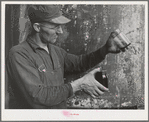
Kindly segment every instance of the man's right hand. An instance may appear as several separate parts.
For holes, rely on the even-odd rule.
[[[97,98],[105,92],[103,91],[109,91],[109,89],[105,87],[96,80],[94,75],[95,75],[96,72],[100,72],[101,70],[101,68],[97,68],[91,71],[87,74],[82,77],[83,78],[78,79],[71,83],[73,90],[73,92],[75,92],[79,90],[83,90],[89,94],[94,98]]]

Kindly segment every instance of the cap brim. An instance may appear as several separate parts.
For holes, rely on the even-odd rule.
[[[63,16],[59,16],[59,17],[53,19],[50,21],[56,24],[65,24],[71,21],[71,20]]]

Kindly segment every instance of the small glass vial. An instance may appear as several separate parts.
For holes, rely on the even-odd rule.
[[[127,44],[124,48],[128,47],[131,43],[130,41],[126,36],[120,29],[116,29],[114,32],[113,34],[112,32],[112,35],[115,41],[116,40],[117,41],[122,40]]]
[[[101,72],[96,72],[95,75],[95,79],[100,83],[107,88],[108,88],[108,78],[105,71]]]

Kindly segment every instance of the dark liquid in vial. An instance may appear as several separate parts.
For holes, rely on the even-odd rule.
[[[96,72],[95,75],[95,79],[100,83],[107,88],[108,88],[108,79],[106,75],[106,73],[102,72]]]

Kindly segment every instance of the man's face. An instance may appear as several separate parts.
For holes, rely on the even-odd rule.
[[[59,32],[60,33],[63,33],[61,26],[62,25],[53,24],[46,22],[42,23],[39,23],[40,27],[40,30],[39,35],[42,42],[43,43],[48,44],[49,43],[53,43],[51,44],[55,43],[58,37]]]

